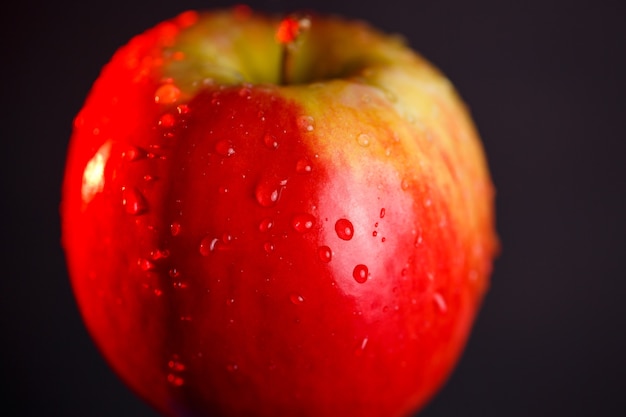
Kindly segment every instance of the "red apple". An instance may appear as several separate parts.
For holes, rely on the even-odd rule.
[[[497,244],[494,230],[493,189],[479,137],[463,103],[447,79],[400,40],[357,22],[319,15],[285,21],[242,8],[206,13],[187,12],[144,33],[119,50],[106,66],[77,117],[68,155],[61,210],[64,246],[75,295],[89,331],[110,365],[133,390],[163,413],[170,416],[403,417],[423,406],[444,382],[457,362],[485,293]]]

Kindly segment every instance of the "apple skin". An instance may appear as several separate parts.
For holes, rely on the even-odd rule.
[[[119,50],[102,72],[77,118],[68,154],[61,207],[63,242],[75,296],[87,327],[105,358],[130,388],[164,414],[174,416],[318,416],[401,417],[419,409],[438,391],[458,361],[485,293],[498,244],[494,228],[493,189],[479,137],[464,104],[444,76],[399,41],[358,22],[315,16],[288,63],[281,61],[282,48],[273,37],[280,19],[238,8],[201,14],[189,11],[144,33]],[[281,65],[289,65],[286,84],[280,84]]]

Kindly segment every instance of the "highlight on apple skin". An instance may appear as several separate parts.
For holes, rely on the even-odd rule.
[[[494,224],[494,190],[478,133],[465,106],[449,80],[396,36],[385,34],[360,21],[320,15],[269,16],[241,6],[226,10],[184,13],[137,36],[115,54],[96,81],[75,121],[68,154],[61,207],[62,239],[75,296],[87,328],[107,361],[128,387],[167,416],[275,417],[402,417],[418,410],[442,387],[460,357],[487,289],[498,244]]]

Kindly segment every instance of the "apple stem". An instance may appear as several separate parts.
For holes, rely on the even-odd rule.
[[[281,85],[287,85],[292,81],[293,59],[294,54],[297,49],[299,39],[301,39],[301,35],[310,28],[311,22],[309,16],[291,15],[281,20],[276,32],[276,40],[282,47],[280,75],[279,81]]]

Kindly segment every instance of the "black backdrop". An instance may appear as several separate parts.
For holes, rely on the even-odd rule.
[[[512,3],[495,0],[279,1],[249,1],[254,8],[275,11],[309,8],[365,19],[385,30],[404,34],[412,45],[449,75],[471,108],[483,138],[497,188],[498,228],[503,244],[491,288],[462,361],[447,385],[420,417],[451,416],[585,416],[614,415],[626,410],[623,392],[626,379],[626,275],[622,260],[626,249],[625,129],[626,19],[618,0],[530,0]],[[156,416],[118,381],[98,355],[81,322],[70,290],[59,240],[58,208],[65,153],[72,122],[99,70],[118,47],[143,30],[186,9],[225,6],[228,2],[155,0],[52,1],[37,0],[2,6],[1,90],[2,94],[1,149],[2,217],[0,221],[3,242],[0,284],[0,318],[1,414],[19,416]]]

